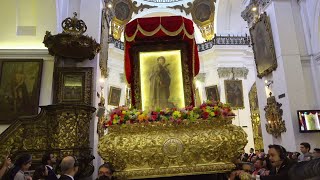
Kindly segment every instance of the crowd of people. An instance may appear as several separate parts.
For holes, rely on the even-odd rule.
[[[35,170],[31,175],[28,173],[32,163],[32,156],[29,154],[22,154],[17,157],[14,163],[12,163],[10,156],[6,156],[0,170],[0,180],[73,180],[79,170],[79,163],[76,157],[72,156],[68,156],[64,157],[59,165],[61,173],[56,175],[57,169],[53,169],[57,164],[56,158],[53,153],[48,152],[43,155],[41,165],[35,168]],[[105,163],[100,166],[98,170],[98,176],[97,180],[113,180],[113,169],[110,163]]]
[[[244,153],[238,158],[236,162],[237,168],[230,175],[229,180],[248,180],[252,179],[271,180],[301,180],[305,179],[320,180],[320,148],[315,148],[311,154],[311,148],[310,143],[304,142],[300,144],[300,152],[287,152],[285,148],[280,145],[269,145],[269,149],[267,155],[264,151],[264,149],[258,150],[250,149],[250,154]]]
[[[311,154],[311,145],[305,142],[300,144],[300,152],[287,152],[285,148],[279,145],[269,145],[268,153],[266,154],[263,149],[259,150],[250,149],[250,154],[243,153],[236,161],[237,168],[230,174],[229,179],[232,180],[249,180],[254,179],[269,180],[300,180],[305,179],[316,180],[320,180],[320,149],[315,147]],[[12,163],[10,157],[7,156],[2,164],[0,171],[0,180],[73,180],[79,170],[79,163],[76,157],[72,156],[64,157],[59,164],[60,170],[60,174],[56,174],[57,169],[53,167],[58,167],[56,158],[53,153],[48,152],[43,155],[41,165],[35,168],[35,170],[32,174],[32,176],[27,173],[32,163],[32,156],[29,154],[23,154],[17,157],[14,163]],[[113,174],[113,168],[111,164],[105,163],[100,166],[98,170],[98,176],[97,180],[107,180],[114,179]]]

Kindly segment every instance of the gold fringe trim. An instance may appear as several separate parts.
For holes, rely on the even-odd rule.
[[[144,36],[152,36],[159,32],[161,29],[166,35],[171,36],[176,36],[183,31],[186,36],[190,39],[194,39],[194,34],[189,34],[186,29],[184,24],[183,22],[181,26],[178,30],[171,32],[166,29],[160,24],[155,30],[151,31],[147,31],[142,28],[138,23],[137,28],[133,35],[129,37],[126,33],[125,36],[125,40],[129,42],[135,41],[134,40],[139,30]]]

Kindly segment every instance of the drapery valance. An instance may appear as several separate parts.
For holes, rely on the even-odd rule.
[[[126,79],[129,85],[132,83],[132,78],[133,74],[132,67],[133,58],[130,53],[130,49],[137,43],[158,42],[173,42],[182,41],[187,43],[189,48],[188,53],[189,60],[193,70],[192,75],[193,77],[197,75],[199,71],[199,59],[198,52],[194,37],[194,29],[192,21],[181,16],[168,16],[164,17],[139,18],[132,21],[126,25],[124,33],[125,39],[125,69]]]

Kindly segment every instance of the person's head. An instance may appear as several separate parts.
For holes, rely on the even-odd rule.
[[[51,152],[47,152],[43,155],[42,160],[42,164],[45,165],[49,165],[51,166],[55,164],[56,163],[56,159],[53,153]]]
[[[251,158],[251,163],[255,163],[256,159],[257,161],[257,156],[256,155]]]
[[[301,153],[305,154],[305,153],[309,152],[311,147],[309,143],[305,142],[304,142],[300,144],[300,149]]]
[[[105,176],[109,177],[110,178],[111,178],[113,173],[113,169],[111,165],[112,164],[106,163],[105,163],[101,165],[98,170],[98,177]]]
[[[279,145],[273,144],[275,145],[269,145],[269,148],[268,153],[270,162],[273,167],[280,167],[284,160],[287,158],[286,153],[286,149]]]
[[[252,172],[252,165],[249,163],[243,163],[242,166],[242,170],[249,173]]]
[[[264,161],[265,160],[258,158],[255,162],[254,164],[254,168],[257,169],[261,169],[263,167]]]
[[[78,162],[76,158],[72,156],[68,156],[64,158],[63,158],[60,165],[61,170],[63,174],[67,174],[72,176],[76,176],[75,175],[78,171],[79,166]]]
[[[252,148],[250,148],[250,153],[253,153],[254,151],[254,149]]]
[[[259,150],[255,150],[255,154],[258,155],[259,155],[260,151]]]
[[[299,152],[294,152],[292,156],[293,161],[294,160],[297,160],[300,154]]]
[[[14,164],[15,166],[20,168],[20,170],[25,171],[27,171],[30,167],[32,163],[32,156],[29,154],[22,154],[18,156]]]
[[[35,180],[44,179],[45,179],[46,176],[48,176],[48,170],[46,166],[44,165],[42,165],[36,168],[32,178]]]
[[[263,152],[264,154],[264,149],[260,149],[260,153],[262,153]]]
[[[165,57],[161,56],[157,58],[157,62],[162,65],[165,64],[165,60],[166,62]]]
[[[320,158],[320,148],[315,148],[312,156],[314,157],[312,158]]]

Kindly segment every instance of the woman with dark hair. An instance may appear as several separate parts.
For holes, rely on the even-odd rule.
[[[32,161],[32,156],[29,154],[23,154],[19,156],[18,157],[15,162],[14,165],[7,173],[4,177],[3,179],[6,180],[31,180],[33,179],[29,176],[25,176],[24,173],[26,171],[30,168]]]

